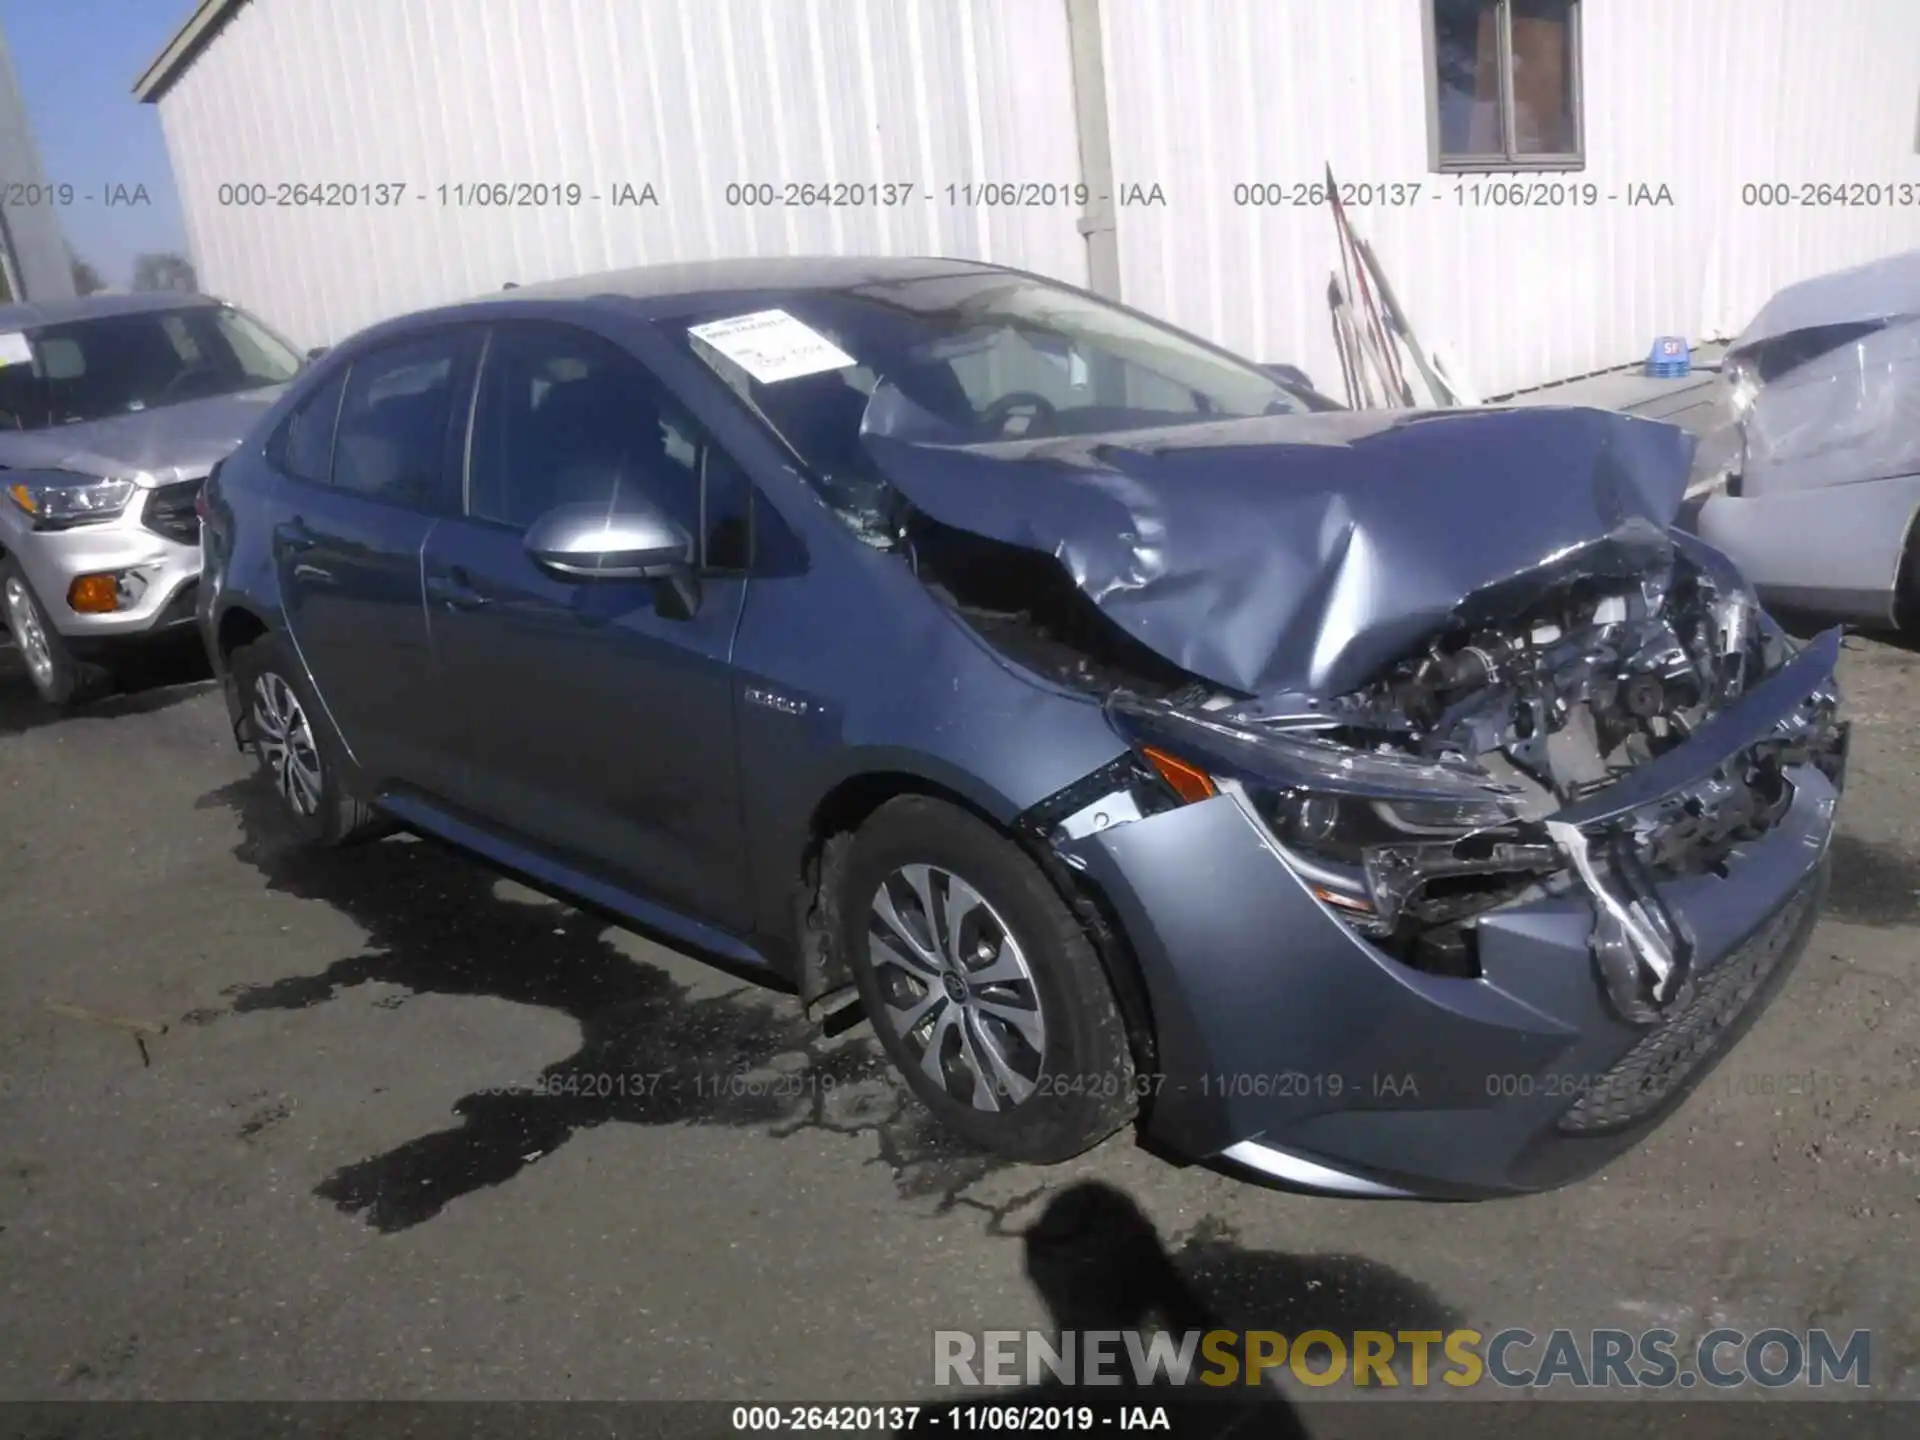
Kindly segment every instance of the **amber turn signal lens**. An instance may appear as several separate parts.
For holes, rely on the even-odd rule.
[[[77,613],[109,613],[118,609],[118,584],[113,574],[92,574],[78,577],[71,582],[67,596],[69,606]]]
[[[1376,914],[1375,908],[1370,901],[1317,885],[1309,886],[1314,895],[1324,902],[1335,907],[1367,915]]]
[[[1152,747],[1142,747],[1142,753],[1161,777],[1184,802],[1193,803],[1210,798],[1218,793],[1210,777],[1203,772],[1168,754]]]

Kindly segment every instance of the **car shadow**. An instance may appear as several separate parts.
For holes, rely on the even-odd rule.
[[[208,794],[198,806],[231,809],[242,828],[236,856],[264,876],[271,890],[332,906],[366,932],[365,946],[316,971],[231,988],[225,1006],[192,1011],[182,1021],[197,1026],[262,1012],[304,1010],[373,984],[403,991],[375,1002],[390,1007],[418,995],[488,996],[559,1012],[579,1025],[579,1049],[521,1083],[467,1095],[453,1106],[457,1124],[337,1168],[316,1193],[382,1232],[402,1231],[430,1220],[456,1199],[505,1182],[545,1159],[582,1131],[607,1124],[755,1127],[780,1138],[808,1128],[878,1138],[876,1162],[889,1166],[902,1196],[982,1209],[995,1221],[1001,1210],[966,1196],[969,1187],[1008,1164],[949,1135],[900,1083],[864,1030],[826,1039],[790,995],[749,984],[699,997],[659,967],[634,959],[611,943],[607,920],[551,902],[527,903],[499,895],[497,871],[444,846],[406,836],[328,852],[299,846],[266,788],[251,777]]]
[[[1888,623],[1867,623],[1837,620],[1832,616],[1780,606],[1768,606],[1768,612],[1779,626],[1795,641],[1804,643],[1837,626],[1844,631],[1843,647],[1849,649],[1861,648],[1861,642],[1871,642],[1910,653],[1920,652],[1920,635]]]
[[[0,736],[19,734],[69,718],[111,719],[155,712],[201,696],[212,687],[212,669],[197,634],[159,642],[131,653],[114,663],[111,688],[99,698],[62,712],[44,704],[35,693],[22,656],[0,623]]]
[[[1875,642],[1888,648],[1908,654],[1920,654],[1920,631],[1899,629],[1889,626],[1885,627],[1848,627],[1849,638],[1857,637]]]
[[[1355,1331],[1446,1331],[1461,1324],[1459,1315],[1425,1286],[1382,1264],[1355,1255],[1306,1255],[1242,1249],[1229,1227],[1208,1219],[1172,1249],[1132,1198],[1105,1182],[1082,1182],[1056,1194],[1022,1235],[1026,1273],[1045,1304],[1058,1346],[1065,1335],[1163,1330],[1171,1336],[1227,1330],[1237,1338],[1226,1349],[1244,1378],[1246,1333],[1271,1330],[1291,1338],[1315,1329],[1350,1338]],[[999,1407],[1094,1405],[1097,1416],[1112,1416],[1116,1406],[1169,1407],[1180,1436],[1305,1437],[1311,1433],[1300,1410],[1264,1376],[1258,1383],[1217,1387],[1172,1384],[1162,1373],[1141,1384],[1125,1360],[1111,1369],[1122,1383],[1078,1386],[1050,1380],[1018,1389],[974,1390],[964,1398]],[[923,1412],[960,1403],[964,1397],[951,1391],[921,1405]]]

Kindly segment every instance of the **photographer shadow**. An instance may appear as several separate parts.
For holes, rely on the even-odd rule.
[[[1092,1405],[1107,1416],[1117,1407],[1167,1407],[1179,1436],[1254,1436],[1303,1440],[1311,1434],[1301,1412],[1267,1375],[1248,1385],[1244,1336],[1250,1330],[1276,1331],[1291,1337],[1316,1328],[1349,1338],[1354,1330],[1449,1329],[1459,1318],[1425,1287],[1376,1262],[1349,1255],[1306,1256],[1241,1249],[1222,1226],[1202,1227],[1173,1253],[1135,1201],[1109,1184],[1087,1181],[1057,1194],[1024,1235],[1025,1267],[1058,1333],[1166,1331],[1171,1336],[1229,1330],[1237,1377],[1231,1386],[1175,1385],[1159,1371],[1142,1384],[1124,1355],[1110,1368],[1120,1383],[1079,1386],[1051,1379],[1022,1388],[977,1392],[969,1398],[991,1405],[1028,1406]],[[1194,1356],[1197,1374],[1218,1358]],[[949,1393],[937,1403],[949,1406],[961,1397]]]

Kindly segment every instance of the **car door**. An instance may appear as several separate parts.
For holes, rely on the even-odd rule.
[[[464,516],[437,525],[426,541],[424,572],[441,720],[438,789],[477,818],[681,910],[725,926],[744,915],[745,894],[730,655],[745,593],[751,488],[745,477],[640,361],[606,338],[556,323],[514,322],[492,328],[482,357],[467,457]],[[567,576],[541,567],[522,545],[532,522],[560,504],[590,504],[617,511],[622,495],[644,495],[697,542],[691,594],[667,582]]]
[[[437,518],[457,506],[459,457],[479,339],[477,331],[446,330],[395,341],[356,356],[290,417],[283,435],[269,448],[283,485],[271,542],[288,628],[324,705],[355,759],[377,785],[416,776],[426,761],[418,719],[430,682],[431,659],[421,586],[420,551]]]

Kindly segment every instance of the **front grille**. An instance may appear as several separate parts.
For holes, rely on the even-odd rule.
[[[151,530],[181,544],[197,545],[200,538],[200,523],[195,506],[204,482],[199,479],[162,485],[150,492],[142,512],[142,523]]]
[[[1648,1117],[1735,1039],[1771,992],[1772,985],[1803,946],[1814,924],[1825,885],[1828,864],[1824,861],[1764,923],[1719,964],[1691,978],[1688,994],[1610,1070],[1590,1084],[1556,1125],[1562,1134],[1589,1135],[1624,1129]]]

